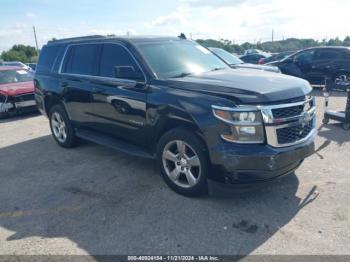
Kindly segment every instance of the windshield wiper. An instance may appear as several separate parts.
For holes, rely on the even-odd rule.
[[[170,77],[173,78],[181,78],[191,75],[192,73],[187,72],[183,72],[183,73]]]

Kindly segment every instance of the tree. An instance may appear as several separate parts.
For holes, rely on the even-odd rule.
[[[313,39],[305,39],[289,38],[285,40],[277,41],[271,42],[273,41],[263,42],[264,43],[259,42],[255,44],[250,43],[246,42],[240,45],[235,44],[232,41],[223,39],[218,40],[208,39],[205,40],[201,39],[197,40],[198,43],[204,46],[209,47],[216,47],[224,49],[228,51],[228,52],[240,54],[244,53],[244,50],[251,49],[260,49],[264,51],[274,53],[286,51],[295,51],[311,47],[324,46],[350,46],[350,36],[347,36],[343,41],[338,38],[333,39],[317,41]]]
[[[344,39],[343,44],[345,46],[350,46],[350,37],[348,36]]]
[[[338,37],[334,39],[331,39],[328,41],[327,46],[342,46],[343,44],[343,43]]]
[[[20,61],[24,63],[36,62],[37,60],[37,52],[35,48],[31,46],[19,45],[14,45],[10,50],[2,52],[1,57],[4,61]]]

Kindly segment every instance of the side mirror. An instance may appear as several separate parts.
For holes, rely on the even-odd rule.
[[[136,69],[132,66],[115,66],[114,69],[114,76],[115,78],[128,79],[138,81],[143,81],[144,79],[143,75],[141,72],[134,70]]]

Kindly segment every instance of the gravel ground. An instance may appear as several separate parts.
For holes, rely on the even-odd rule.
[[[339,125],[332,122],[326,126],[320,126],[322,115],[322,99],[317,97],[319,134],[316,140],[317,152],[306,160],[300,168],[292,175],[258,190],[233,194],[223,197],[215,196],[193,199],[183,197],[169,190],[160,177],[154,162],[125,155],[104,147],[85,142],[79,147],[69,150],[58,147],[50,135],[47,118],[37,115],[0,120],[0,254],[210,254],[350,254],[350,131],[344,131]],[[340,95],[331,99],[332,106],[339,109],[345,105],[345,98]]]

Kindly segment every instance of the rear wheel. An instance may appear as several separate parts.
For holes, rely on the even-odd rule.
[[[52,134],[56,142],[61,146],[67,148],[73,147],[75,145],[76,139],[74,132],[74,129],[70,121],[64,108],[61,104],[57,104],[52,107],[49,114],[50,126]]]
[[[181,129],[174,129],[165,134],[159,141],[157,153],[158,157],[158,161],[161,171],[162,176],[168,186],[178,193],[187,196],[198,196],[207,193],[207,183],[208,159],[205,145],[203,143],[196,135],[188,131]]]

